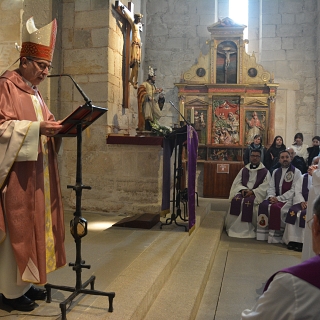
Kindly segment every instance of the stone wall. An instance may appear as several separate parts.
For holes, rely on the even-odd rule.
[[[102,1],[63,1],[63,18],[63,25],[61,34],[62,40],[61,58],[63,62],[61,69],[62,73],[72,74],[74,78],[95,105],[108,108],[108,112],[98,120],[88,129],[83,133],[83,151],[82,160],[83,184],[91,186],[91,191],[84,190],[82,200],[83,207],[98,210],[130,213],[143,212],[160,212],[160,201],[162,169],[162,150],[159,146],[155,147],[118,145],[106,145],[106,134],[111,133],[127,134],[134,132],[137,125],[137,107],[133,89],[131,89],[130,98],[133,103],[127,108],[123,108],[123,89],[125,21],[114,7],[114,2]],[[74,184],[75,180],[76,143],[75,138],[64,138],[63,151],[60,156],[62,185]],[[78,105],[84,102],[72,83],[67,78],[61,80],[60,85],[61,117],[63,117]],[[69,189],[63,191],[66,205],[75,206],[75,193]],[[140,10],[136,4],[135,10]]]
[[[2,0],[0,3],[0,18],[1,22],[0,29],[0,71],[1,75],[10,66],[11,69],[18,65],[11,66],[19,57],[19,53],[15,47],[15,43],[21,44],[20,36],[21,22],[21,18],[23,6],[23,1],[14,1],[14,2],[6,0],[7,1]]]
[[[320,31],[320,21],[319,17],[320,13],[320,6],[318,5],[316,9],[316,18],[314,22],[316,25],[316,52],[317,60],[315,65],[316,73],[316,88],[317,94],[315,102],[315,107],[316,105],[315,112],[316,116],[315,117],[316,124],[315,129],[315,134],[319,135],[320,133],[320,94],[319,96],[320,88],[320,83],[318,80],[320,77],[320,63],[319,59],[320,55],[320,43],[319,39]]]
[[[215,1],[193,0],[176,0],[172,1],[164,0],[146,0],[147,20],[146,24],[147,32],[145,42],[145,59],[143,63],[145,71],[150,64],[158,69],[156,84],[160,87],[164,88],[166,95],[166,101],[172,101],[177,105],[178,102],[177,91],[173,84],[180,81],[181,74],[190,68],[196,61],[201,53],[206,55],[209,51],[209,46],[205,43],[211,37],[206,27],[214,22],[215,8]],[[159,121],[166,125],[171,125],[179,121],[177,113],[167,102],[163,110],[163,117]]]
[[[311,145],[311,140],[314,135],[319,133],[319,123],[314,116],[318,108],[318,96],[317,83],[318,71],[316,67],[318,63],[317,39],[319,34],[318,27],[318,19],[319,9],[315,0],[299,1],[301,0],[289,1],[269,0],[271,1],[261,1],[259,11],[261,12],[259,24],[259,61],[264,67],[275,75],[275,82],[279,84],[276,106],[276,116],[275,133],[283,136],[286,144],[290,145],[293,141],[294,134],[301,131],[304,135],[304,142]],[[256,1],[250,0],[251,3]]]

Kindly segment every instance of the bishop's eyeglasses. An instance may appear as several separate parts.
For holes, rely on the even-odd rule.
[[[47,67],[48,71],[49,73],[52,69],[53,68],[52,65],[49,65],[43,62],[40,62],[29,57],[27,57],[27,60],[31,61],[36,63],[40,69],[40,70],[44,71]]]

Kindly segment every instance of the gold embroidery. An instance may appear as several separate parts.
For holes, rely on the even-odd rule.
[[[248,201],[249,202],[245,203],[247,206],[248,207],[252,204]]]
[[[41,147],[43,155],[43,164],[44,172],[43,170],[44,182],[44,186],[45,208],[45,228],[46,250],[46,272],[48,273],[55,270],[56,265],[56,261],[54,245],[54,239],[52,229],[51,205],[50,190],[49,160],[48,159],[48,139],[45,135],[41,135]],[[43,117],[42,110],[40,103],[36,96],[31,96],[34,106],[38,122],[39,121],[44,121]]]

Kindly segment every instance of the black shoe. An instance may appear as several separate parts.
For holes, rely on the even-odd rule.
[[[294,246],[294,251],[301,252],[302,252],[303,246],[303,244],[301,243],[296,243],[295,248]]]
[[[294,242],[289,242],[287,246],[287,249],[290,250],[294,250],[296,246],[296,243]]]
[[[31,311],[35,309],[36,305],[36,303],[24,295],[21,296],[21,297],[14,299],[7,299],[3,294],[2,296],[2,302],[6,305],[10,306],[13,309],[20,311]]]
[[[46,290],[37,288],[33,286],[31,286],[31,287],[25,294],[25,296],[31,300],[35,301],[36,300],[45,300],[47,295],[47,294]]]

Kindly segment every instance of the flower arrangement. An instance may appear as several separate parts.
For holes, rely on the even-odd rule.
[[[152,129],[151,131],[158,136],[166,136],[166,135],[171,133],[172,131],[172,129],[171,128],[167,126],[161,125],[156,121],[152,122],[150,120],[150,122]]]

